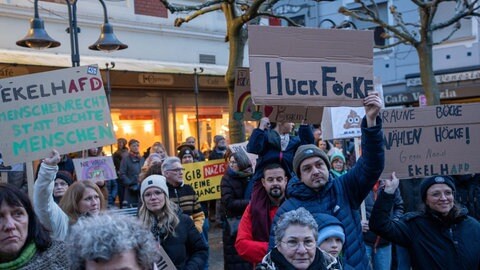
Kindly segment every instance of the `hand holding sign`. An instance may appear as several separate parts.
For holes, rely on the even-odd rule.
[[[380,110],[382,107],[382,102],[379,96],[379,93],[375,91],[371,91],[365,98],[363,104],[364,102],[365,113],[368,127],[371,127],[376,125],[376,118],[379,114]]]
[[[259,129],[260,129],[264,130],[270,126],[270,121],[268,117],[264,117],[260,119]]]
[[[53,166],[57,166],[57,165],[60,161],[60,155],[58,151],[54,149],[53,149],[50,154],[49,157],[44,158],[43,161],[46,165]]]
[[[385,179],[385,186],[384,191],[388,194],[394,194],[399,184],[399,179],[396,177],[395,172],[392,172],[391,177],[391,179]]]

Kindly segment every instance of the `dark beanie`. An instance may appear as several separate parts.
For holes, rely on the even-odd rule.
[[[190,148],[186,147],[185,147],[181,149],[178,155],[178,158],[182,159],[184,155],[190,154],[193,158],[194,157],[194,153],[193,152]]]
[[[320,157],[325,163],[329,171],[330,169],[330,164],[329,159],[327,155],[324,151],[320,149],[316,146],[312,144],[309,144],[305,145],[301,145],[297,150],[294,157],[293,162],[293,168],[298,176],[300,175],[300,165],[302,162],[304,160],[311,157]]]
[[[73,182],[73,178],[71,174],[67,171],[65,171],[61,170],[57,172],[55,179],[59,178],[60,179],[64,180],[68,185],[69,187]]]
[[[434,176],[426,178],[421,182],[420,187],[421,198],[424,203],[426,199],[427,191],[430,187],[431,186],[435,184],[445,184],[449,186],[452,190],[454,192],[456,191],[454,181],[450,176]]]

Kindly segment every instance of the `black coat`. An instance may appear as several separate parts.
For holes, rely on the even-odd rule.
[[[394,199],[394,195],[383,192],[379,195],[374,206],[369,224],[371,230],[385,238],[408,249],[413,269],[448,269],[469,270],[480,269],[480,223],[476,220],[466,215],[466,210],[464,209],[449,223],[442,220],[437,216],[429,212],[417,212],[404,215],[400,220],[396,221],[392,220],[390,216],[390,212]]]
[[[245,174],[241,172],[236,172],[229,168],[228,168],[221,181],[221,200],[223,208],[225,212],[223,215],[224,222],[226,221],[226,217],[241,217],[250,200],[244,199],[244,192],[249,179],[250,174]],[[250,270],[254,267],[249,263],[243,260],[238,254],[235,248],[236,233],[231,236],[229,226],[225,223],[223,231],[223,236],[224,264],[225,268],[234,270],[241,269],[246,269]]]
[[[165,250],[172,261],[179,270],[203,270],[208,258],[208,246],[195,226],[191,218],[187,215],[183,213],[179,215],[180,222],[175,229],[176,236],[169,235],[167,238],[161,241],[161,245]]]

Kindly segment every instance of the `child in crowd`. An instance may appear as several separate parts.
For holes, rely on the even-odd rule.
[[[345,242],[345,234],[343,226],[341,222],[335,217],[331,215],[325,214],[321,214],[321,217],[316,217],[316,220],[319,226],[318,231],[319,231],[318,235],[317,244],[321,250],[326,252],[336,258],[339,264],[334,269],[353,269],[353,268],[345,264],[342,259],[342,252],[343,246]]]

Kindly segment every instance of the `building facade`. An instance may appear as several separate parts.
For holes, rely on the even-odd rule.
[[[174,21],[179,16],[170,14],[158,0],[105,0],[109,22],[114,26],[114,32],[119,40],[128,45],[128,49],[108,53],[89,50],[88,46],[94,43],[100,35],[100,25],[105,21],[101,3],[95,0],[82,0],[76,2],[80,61],[81,65],[97,64],[102,71],[106,90],[109,82],[111,91],[107,91],[111,101],[110,108],[117,138],[122,137],[127,139],[135,138],[140,140],[142,152],[156,141],[164,142],[170,155],[175,154],[175,148],[189,136],[200,137],[200,144],[205,148],[212,144],[212,137],[217,134],[228,135],[228,100],[224,77],[228,60],[228,44],[224,42],[226,26],[222,12],[211,12],[179,27],[174,27]],[[20,0],[0,0],[0,27],[2,31],[0,42],[0,78],[4,78],[52,70],[71,66],[70,35],[65,31],[69,24],[69,17],[66,2],[62,0],[38,1],[39,15],[44,21],[45,29],[50,36],[61,43],[60,47],[42,50],[35,50],[17,46],[16,42],[24,37],[29,28],[29,21],[34,15],[34,1]],[[196,5],[197,1],[175,1],[171,3],[186,5]],[[194,73],[198,73],[198,95],[195,94],[195,77]],[[199,134],[197,134],[197,121],[196,104],[198,104]],[[107,153],[116,149],[105,147]]]
[[[452,35],[447,41],[435,46],[433,50],[434,60],[434,70],[441,93],[441,103],[455,103],[480,102],[480,54],[479,23],[478,18],[469,18],[461,20],[461,28]],[[404,44],[385,49],[374,49],[374,75],[379,78],[382,82],[386,106],[414,106],[418,105],[419,96],[424,93],[420,80],[418,56],[414,47]],[[393,44],[394,40],[381,38],[382,28],[376,25],[342,15],[338,11],[342,5],[352,10],[360,6],[353,0],[340,0],[329,2],[318,2],[306,0],[281,0],[274,7],[274,13],[289,17],[297,23],[309,27],[316,27],[327,28],[347,22],[351,22],[359,29],[369,29],[374,31],[375,44],[380,45]],[[406,22],[417,23],[419,17],[416,6],[412,1],[396,0],[375,0],[377,10],[380,18],[390,24],[394,24],[394,19],[389,10],[393,5],[401,14]],[[449,1],[440,3],[434,22],[444,21],[452,17],[455,4]],[[437,43],[448,36],[452,29],[451,27],[434,33],[434,39]],[[362,1],[368,5],[371,1]],[[371,4],[369,8],[376,9]],[[289,24],[283,21],[282,25]]]

